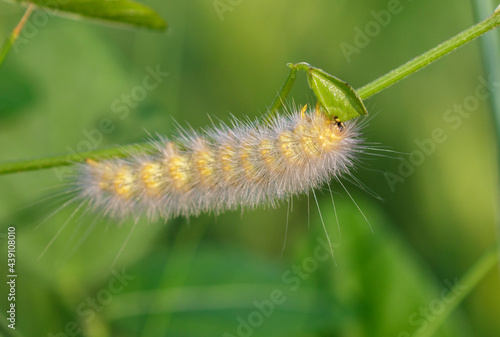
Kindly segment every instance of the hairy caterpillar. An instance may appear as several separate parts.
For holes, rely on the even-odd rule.
[[[289,113],[279,114],[267,123],[234,121],[231,127],[225,125],[214,127],[203,132],[183,131],[173,140],[163,138],[152,142],[156,151],[151,154],[135,155],[125,159],[110,159],[97,162],[90,160],[79,166],[72,185],[72,191],[76,194],[73,199],[88,204],[91,209],[117,219],[132,217],[137,218],[144,214],[151,219],[198,215],[203,212],[220,212],[240,207],[253,208],[262,205],[273,205],[292,196],[318,188],[333,178],[349,172],[356,160],[356,155],[362,147],[358,123],[349,121],[345,124],[327,117],[318,107],[310,112],[305,105],[301,110],[293,109]]]

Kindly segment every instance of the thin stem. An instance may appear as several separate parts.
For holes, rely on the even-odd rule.
[[[500,83],[500,67],[498,63],[500,59],[500,53],[499,36],[497,32],[490,32],[480,39],[480,48],[485,72],[488,76],[488,83],[491,89],[494,83]],[[489,98],[490,105],[493,118],[497,145],[497,173],[500,166],[500,95],[498,90],[492,90],[492,94]],[[475,16],[480,20],[488,15],[494,7],[492,0],[472,0]],[[494,204],[497,230],[497,241],[500,241],[500,176],[497,175],[497,179]]]
[[[454,295],[447,300],[445,309],[430,322],[427,328],[413,335],[415,337],[431,337],[454,310],[480,282],[495,265],[498,261],[499,256],[498,253],[499,246],[496,244],[480,257],[475,263],[457,283],[449,291],[449,293]]]
[[[92,151],[47,157],[37,159],[0,164],[0,174],[4,174],[25,171],[29,171],[43,169],[60,166],[65,166],[74,164],[78,162],[82,162],[88,159],[92,159],[99,160],[108,158],[125,157],[130,156],[131,154],[143,152],[152,149],[151,145],[145,143],[140,144],[135,144]]]
[[[359,96],[363,99],[365,99],[377,93],[408,76],[423,68],[461,46],[490,30],[500,25],[500,12],[497,10],[492,16],[444,42],[432,49],[384,75],[357,90]]]
[[[284,84],[280,90],[277,96],[268,110],[268,112],[265,117],[264,121],[267,122],[271,120],[272,118],[278,111],[283,104],[283,103],[290,92],[295,82],[296,77],[297,67],[289,64],[290,68],[290,72]]]
[[[30,4],[27,9],[23,16],[17,25],[6,40],[0,50],[0,66],[2,65],[8,53],[15,42],[19,36],[25,24],[29,18],[35,6],[32,4]]]
[[[479,23],[421,55],[385,75],[364,86],[357,91],[361,98],[365,99],[379,92],[402,79],[426,66],[461,46],[490,30],[500,25],[500,10],[497,9],[493,15],[487,19]],[[83,161],[87,158],[96,159],[100,159],[118,156],[124,157],[136,150],[137,145],[119,146],[118,147],[63,156],[58,156],[18,162],[0,164],[0,174],[41,169],[72,164]],[[269,109],[274,112],[279,108],[291,89],[295,80],[296,74],[293,68],[277,97]],[[132,152],[126,150],[131,148]]]

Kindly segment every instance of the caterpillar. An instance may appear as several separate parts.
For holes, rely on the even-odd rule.
[[[302,109],[293,109],[286,113],[279,113],[266,123],[234,120],[231,126],[224,124],[200,132],[180,130],[177,136],[170,139],[162,137],[151,142],[154,148],[153,153],[136,155],[123,159],[89,160],[79,165],[71,183],[75,199],[87,204],[93,210],[113,218],[120,219],[145,215],[151,220],[181,216],[189,217],[207,212],[218,213],[240,207],[253,208],[263,205],[276,206],[279,202],[320,187],[334,177],[350,172],[356,161],[356,155],[362,146],[359,123],[349,121],[344,123],[326,116],[319,107],[308,111],[306,104]]]

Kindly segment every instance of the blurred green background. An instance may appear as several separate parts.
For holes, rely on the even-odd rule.
[[[63,203],[59,193],[65,186],[53,169],[0,176],[0,228],[1,232],[0,271],[6,276],[6,234],[8,225],[17,228],[17,331],[23,336],[408,336],[418,330],[425,331],[449,306],[441,296],[497,239],[494,206],[498,171],[495,160],[495,140],[488,101],[482,99],[458,128],[444,119],[447,110],[469,101],[484,74],[477,40],[365,102],[372,116],[366,130],[366,138],[401,153],[389,153],[390,158],[369,156],[354,175],[385,200],[381,201],[347,182],[347,187],[369,220],[374,232],[340,186],[333,183],[341,233],[337,226],[329,192],[318,191],[320,207],[333,244],[337,266],[331,258],[321,261],[313,257],[325,235],[313,200],[303,196],[294,200],[283,256],[287,207],[241,211],[154,223],[127,221],[119,225],[91,214],[78,215],[66,222],[76,207],[70,206],[49,217]],[[16,45],[0,70],[0,161],[6,161],[66,153],[84,145],[86,132],[97,130],[103,118],[111,119],[114,129],[95,144],[102,147],[140,142],[151,133],[170,135],[175,131],[175,121],[198,129],[210,124],[210,115],[217,119],[255,117],[265,112],[287,76],[286,62],[306,61],[359,87],[475,23],[471,1],[401,1],[401,11],[348,60],[340,48],[342,42],[355,46],[356,27],[362,30],[375,19],[371,11],[387,10],[388,0],[332,1],[241,1],[222,14],[223,21],[211,1],[146,1],[170,23],[167,33],[117,28],[52,16],[31,26],[27,40]],[[434,336],[500,336],[500,291],[497,267],[483,279]],[[391,188],[383,172],[398,173],[401,160],[418,148],[415,142],[431,138],[435,128],[442,128],[447,138],[406,177]],[[170,73],[154,90],[149,91],[125,117],[112,104],[141,85],[149,67]],[[0,1],[0,38],[7,36],[23,14],[23,8]],[[302,73],[291,94],[296,104],[315,103]],[[281,300],[267,316],[257,308],[278,293]],[[5,317],[7,290],[5,282],[0,282],[1,317]],[[118,288],[116,272],[130,276]],[[56,234],[57,238],[42,257],[38,258]],[[113,272],[109,269],[119,254]]]

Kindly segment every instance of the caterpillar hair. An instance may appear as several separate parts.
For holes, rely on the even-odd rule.
[[[275,206],[281,201],[320,187],[332,179],[349,173],[354,165],[363,141],[360,135],[360,124],[350,121],[345,124],[327,117],[318,107],[310,112],[306,107],[279,114],[266,123],[233,121],[232,126],[223,125],[200,132],[193,131],[182,131],[172,139],[162,138],[152,141],[155,151],[149,154],[133,155],[125,159],[111,159],[100,161],[88,160],[83,164],[78,165],[71,184],[73,199],[87,204],[90,209],[116,219],[135,218],[145,215],[150,219],[195,216],[203,212],[218,213],[240,207],[253,208],[262,205]]]

